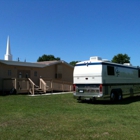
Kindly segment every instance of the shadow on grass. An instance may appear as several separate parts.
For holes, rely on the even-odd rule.
[[[0,93],[0,96],[6,96],[15,95],[29,95],[29,93],[19,93],[17,94],[15,91],[15,93],[3,92],[5,93]]]
[[[83,103],[94,104],[99,105],[97,104],[102,105],[100,104],[105,105],[121,105],[130,104],[134,102],[139,102],[140,100],[140,94],[139,96],[131,97],[126,98],[120,101],[110,102],[112,101],[106,100],[96,100],[92,102],[93,101],[88,100],[84,100],[78,103]]]

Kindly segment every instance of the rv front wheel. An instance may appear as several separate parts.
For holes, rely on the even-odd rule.
[[[78,103],[79,102],[82,102],[81,97],[81,96],[77,98]]]
[[[91,100],[90,101],[93,103],[97,102],[96,101],[96,98],[94,97],[89,99]]]

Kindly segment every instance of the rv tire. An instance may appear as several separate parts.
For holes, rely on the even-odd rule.
[[[79,103],[82,102],[81,96],[77,98],[77,100]]]
[[[89,99],[91,100],[90,101],[93,103],[97,102],[96,101],[96,98],[94,97]]]
[[[112,91],[110,95],[110,99],[113,103],[116,99],[116,94],[113,92]]]
[[[121,101],[123,97],[122,98],[122,93],[118,93],[117,100],[120,101]]]

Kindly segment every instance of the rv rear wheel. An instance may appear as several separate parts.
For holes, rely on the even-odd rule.
[[[116,94],[112,92],[110,95],[110,99],[111,101],[115,101],[116,99]]]
[[[117,99],[119,101],[123,100],[122,99],[122,95],[123,94],[119,93]]]

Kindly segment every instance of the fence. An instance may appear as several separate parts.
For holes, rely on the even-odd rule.
[[[40,88],[43,89],[45,88],[47,92],[48,91],[72,91],[73,89],[73,84],[69,82],[56,80],[48,79],[42,78],[44,79],[40,78]]]
[[[2,81],[2,86],[3,92],[10,92],[14,90],[12,89],[16,89],[16,92],[19,93],[30,93],[34,95],[35,93],[35,88],[38,87],[45,93],[51,91],[49,92],[58,91],[73,91],[73,84],[69,82],[56,80],[40,78],[39,81],[40,79],[40,84],[39,86],[35,85],[35,83],[29,78],[4,78]]]

